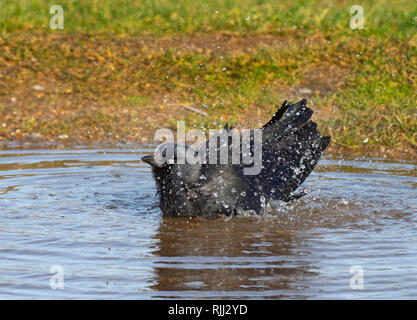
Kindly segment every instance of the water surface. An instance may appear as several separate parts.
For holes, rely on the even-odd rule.
[[[264,216],[214,220],[163,217],[159,209],[155,186],[148,165],[139,162],[139,156],[151,150],[113,149],[81,150],[26,150],[0,151],[0,298],[44,299],[49,298],[68,299],[102,298],[106,299],[197,298],[339,299],[388,298],[417,299],[417,161],[402,161],[363,159],[354,161],[324,160],[302,186],[311,190],[307,196],[289,205],[275,204],[274,211]],[[50,289],[51,267],[58,265],[63,269],[64,289]],[[363,282],[357,281],[363,271]]]

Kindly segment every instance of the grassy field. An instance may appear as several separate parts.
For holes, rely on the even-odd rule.
[[[0,141],[5,149],[14,141],[60,145],[135,143],[150,143],[155,129],[174,125],[175,120],[186,119],[189,126],[213,127],[220,122],[230,121],[246,126],[256,126],[267,119],[285,99],[292,100],[308,97],[322,132],[333,136],[332,153],[343,151],[382,156],[401,156],[416,157],[417,143],[417,2],[411,0],[391,1],[364,1],[364,30],[352,30],[349,26],[351,1],[278,1],[274,0],[206,1],[177,0],[146,1],[78,1],[2,0],[0,7]],[[50,5],[61,4],[65,15],[64,30],[50,30]]]

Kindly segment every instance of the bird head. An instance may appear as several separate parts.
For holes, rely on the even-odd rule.
[[[178,163],[180,158],[183,158],[181,153],[187,150],[184,146],[172,143],[161,144],[155,151],[154,154],[143,156],[141,160],[151,165],[152,170],[158,189],[169,186],[170,187],[174,186],[180,188],[195,181],[197,175],[199,171],[200,166],[187,163]]]
[[[155,149],[154,154],[142,156],[141,160],[151,165],[152,169],[159,169],[168,170],[172,169],[173,165],[177,163],[178,158],[177,154],[181,148],[178,148],[177,144],[173,143],[165,143],[160,145]]]

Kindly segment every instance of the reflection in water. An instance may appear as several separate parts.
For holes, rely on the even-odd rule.
[[[302,240],[294,236],[291,231],[283,231],[267,223],[243,221],[239,219],[227,222],[221,219],[208,221],[203,218],[195,219],[166,217],[162,221],[155,238],[159,239],[159,248],[154,254],[164,258],[155,263],[155,271],[157,275],[157,283],[153,288],[170,296],[171,291],[203,290],[203,296],[214,295],[206,291],[216,291],[215,296],[249,297],[254,296],[253,291],[262,291],[262,295],[277,298],[281,297],[285,291],[299,291],[295,283],[299,283],[305,278],[314,274],[308,261],[299,258],[308,253]],[[194,292],[193,296],[200,296]]]
[[[48,150],[0,151],[0,298],[188,298],[416,298],[417,260],[417,162],[377,160],[343,161],[324,160],[303,185],[310,190],[307,196],[290,204],[275,203],[266,215],[213,220],[162,217],[149,167],[139,161],[139,155],[147,150],[104,150]],[[49,286],[51,265],[61,265],[65,273],[65,290],[52,290]],[[357,265],[364,269],[364,290],[353,290],[349,285],[351,267]]]

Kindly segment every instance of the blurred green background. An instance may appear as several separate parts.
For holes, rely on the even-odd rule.
[[[0,7],[0,136],[7,148],[7,141],[25,139],[33,134],[41,135],[46,141],[56,141],[59,136],[69,136],[70,143],[149,141],[156,126],[173,125],[175,120],[185,119],[189,125],[209,127],[218,122],[227,121],[253,125],[266,120],[285,99],[295,100],[305,96],[309,98],[322,131],[333,136],[332,152],[358,150],[378,155],[408,155],[415,158],[417,143],[416,99],[417,95],[417,2],[412,0],[378,0],[358,2],[342,1],[275,1],[269,0],[203,1],[181,0],[144,1],[110,0],[77,1],[1,0]],[[349,8],[356,3],[364,8],[364,29],[351,30]],[[51,30],[49,7],[60,4],[64,10],[64,30]],[[205,111],[206,116],[179,107],[185,105]],[[33,90],[35,84],[44,90]]]

